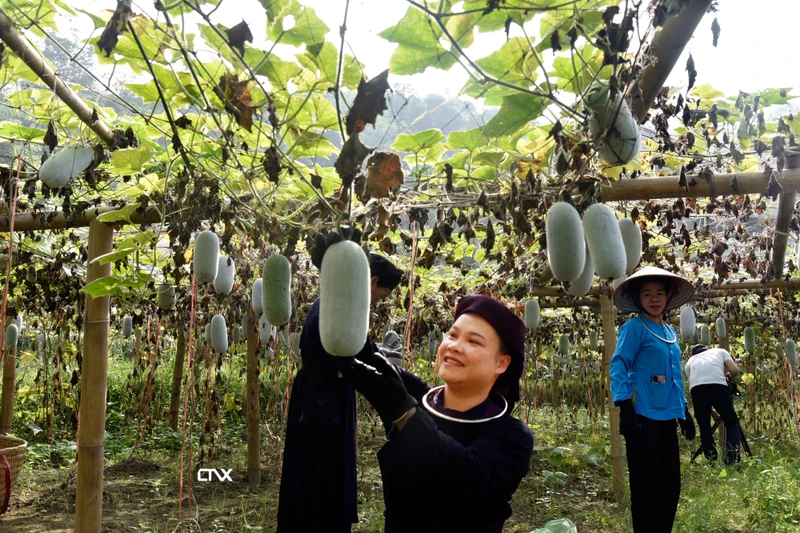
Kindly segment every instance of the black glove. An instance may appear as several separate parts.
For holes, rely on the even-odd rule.
[[[312,263],[319,269],[321,269],[322,261],[325,253],[328,247],[343,240],[351,240],[357,244],[361,245],[361,231],[358,229],[352,229],[345,226],[342,230],[342,235],[335,231],[328,233],[327,237],[321,233],[317,233],[314,238],[314,242],[309,249],[309,253]]]
[[[678,419],[679,424],[681,428],[681,432],[686,439],[690,441],[694,440],[696,436],[696,431],[695,424],[693,418],[690,413],[687,404],[685,411],[685,419]]]
[[[406,390],[401,377],[392,364],[381,354],[375,353],[369,361],[375,365],[373,366],[353,357],[336,357],[336,362],[342,374],[370,403],[376,410],[387,428],[401,418],[411,409],[417,406],[417,402]]]
[[[392,359],[396,359],[398,361],[402,361],[403,357],[401,351],[394,350],[386,345],[381,344],[377,346],[381,354],[385,357],[391,362],[396,363],[396,361],[392,361]]]
[[[615,405],[620,408],[620,414],[619,433],[627,437],[629,436],[634,432],[639,432],[642,428],[637,416],[634,406],[631,399],[615,402]]]

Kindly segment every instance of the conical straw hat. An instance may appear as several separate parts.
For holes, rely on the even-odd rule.
[[[690,301],[694,295],[694,288],[691,282],[675,274],[659,268],[651,266],[647,266],[642,268],[630,276],[615,289],[614,294],[614,303],[622,311],[638,313],[640,310],[636,305],[629,290],[632,283],[637,280],[641,282],[643,278],[664,278],[673,285],[673,293],[667,303],[665,311],[677,308]]]

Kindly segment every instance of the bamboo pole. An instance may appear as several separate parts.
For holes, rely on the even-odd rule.
[[[779,278],[783,275],[785,259],[785,254],[788,243],[790,224],[793,217],[796,197],[796,191],[784,191],[779,194],[777,214],[775,224],[772,261],[775,272],[775,277]],[[786,158],[787,169],[796,169],[800,164],[800,154],[796,153],[790,153]]]
[[[11,434],[13,417],[13,410],[15,398],[16,382],[17,351],[15,345],[11,350],[7,351],[3,360],[3,371],[2,394],[0,401],[0,434]],[[7,316],[6,323],[10,324],[14,321]]]
[[[261,426],[260,413],[259,374],[258,345],[259,347],[258,316],[248,304],[247,359],[247,376],[246,380],[247,398],[248,442],[248,479],[250,484],[256,486],[260,483],[261,478],[260,467],[260,449],[261,439],[260,430]]]
[[[179,321],[177,325],[177,343],[175,360],[173,373],[170,408],[170,417],[169,426],[173,431],[177,431],[180,405],[180,391],[183,378],[184,362],[186,355],[186,334],[184,331],[183,321]]]
[[[102,214],[118,210],[121,208],[108,206],[87,209],[67,216],[62,210],[38,213],[22,212],[15,213],[14,231],[28,231],[85,227],[89,226],[92,221]],[[142,212],[133,212],[130,217],[130,223],[126,220],[113,222],[115,224],[150,224],[159,222],[163,219],[157,207],[149,206]],[[10,225],[10,214],[5,214],[0,217],[0,232],[8,232]]]
[[[649,63],[643,71],[639,82],[640,96],[633,101],[633,111],[639,122],[643,124],[646,120],[647,113],[659,91],[660,91],[698,25],[712,3],[712,0],[693,0],[678,14],[668,19],[664,25],[655,35],[649,48]]]
[[[104,450],[104,431],[106,412],[107,372],[110,298],[106,296],[94,299],[87,293],[85,303],[84,335],[85,346],[81,384],[81,395],[79,413],[78,456],[75,519],[75,533],[100,533],[102,528],[102,497]],[[97,279],[111,274],[111,263],[91,263],[94,258],[111,252],[113,248],[113,228],[107,224],[94,220],[90,225],[88,240],[87,284]]]
[[[619,408],[614,405],[609,385],[605,391],[607,400],[610,423],[611,439],[612,473],[612,488],[615,499],[618,503],[623,501],[625,490],[625,456],[623,448],[622,437],[619,431]],[[610,384],[609,371],[610,360],[615,350],[616,344],[616,332],[614,324],[614,308],[610,298],[604,294],[601,298],[601,308],[603,331],[603,349],[602,372],[606,379],[606,383]]]
[[[92,119],[93,110],[65,83],[61,79],[49,65],[44,56],[29,43],[27,39],[17,31],[15,23],[1,7],[0,10],[0,40],[22,59],[26,64],[70,109],[112,149],[115,145],[114,134],[107,125],[98,119]]]

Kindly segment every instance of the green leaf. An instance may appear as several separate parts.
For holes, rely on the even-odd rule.
[[[714,88],[709,84],[703,84],[693,88],[691,92],[693,95],[698,97],[702,99],[709,99],[707,100],[718,98],[724,96],[724,93]]]
[[[497,115],[490,120],[484,128],[484,133],[489,137],[498,137],[502,135],[508,135],[513,133],[541,115],[546,106],[546,101],[542,98],[526,94],[520,93],[513,95],[507,96],[503,98],[503,103],[500,110]]]
[[[156,235],[152,230],[143,231],[125,239],[117,244],[118,249],[119,248],[139,247],[140,248],[151,243],[155,239]]]
[[[328,26],[318,17],[314,9],[302,5],[296,0],[260,0],[265,9],[267,17],[267,38],[275,42],[297,46],[303,45],[308,46],[323,42],[329,30]]]
[[[117,262],[140,249],[136,247],[129,247],[127,248],[119,248],[114,251],[97,257],[92,260],[89,264],[98,264],[102,265],[111,262]]]
[[[764,107],[776,104],[784,104],[788,103],[792,89],[793,88],[786,88],[776,88],[768,89],[759,93],[760,97],[759,102],[759,106]],[[785,96],[780,96],[782,91]]]
[[[444,48],[440,43],[442,32],[423,12],[411,6],[398,24],[381,32],[379,36],[391,42],[395,42],[399,45],[390,59],[389,67],[391,72],[399,75],[420,73],[430,66],[447,70],[456,63],[456,56]]]
[[[159,101],[158,91],[155,84],[151,81],[146,83],[136,84],[130,83],[124,85],[142,99],[144,103],[157,102]]]
[[[279,90],[286,91],[290,80],[301,72],[302,68],[296,63],[282,60],[273,56],[261,66],[256,73],[260,75],[266,76],[269,80],[274,90]]]
[[[399,152],[410,152],[417,153],[438,144],[446,138],[439,129],[431,129],[413,134],[404,134],[398,135],[395,141],[390,147]]]
[[[12,122],[4,122],[0,124],[0,136],[15,139],[23,139],[21,140],[31,141],[43,138],[46,132],[44,130],[36,128],[24,126],[20,124]]]
[[[463,149],[473,151],[488,144],[489,140],[484,133],[482,128],[478,127],[470,130],[462,131],[453,131],[448,135],[447,146],[448,149]]]
[[[123,176],[137,173],[141,171],[144,165],[150,161],[154,155],[152,148],[148,145],[142,145],[136,148],[121,149],[111,152],[111,165],[109,169],[110,173]]]
[[[129,280],[122,279],[112,276],[107,276],[95,280],[83,287],[81,291],[88,294],[93,298],[98,298],[106,296],[121,294],[124,288],[131,287],[135,285]]]
[[[131,204],[120,209],[101,214],[96,218],[102,222],[130,222],[130,217],[136,210],[140,206],[137,204]]]

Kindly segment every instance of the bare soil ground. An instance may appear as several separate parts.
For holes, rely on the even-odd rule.
[[[258,487],[250,487],[240,450],[218,456],[214,462],[221,467],[239,466],[232,473],[233,482],[192,482],[195,499],[192,514],[201,528],[178,527],[178,459],[174,456],[141,455],[107,466],[104,472],[103,508],[103,532],[158,532],[189,531],[218,532],[275,531],[280,479],[276,449],[267,443],[262,454],[262,480]],[[568,517],[575,521],[581,533],[605,533],[603,516],[616,515],[611,522],[616,525],[622,520],[621,511],[612,501],[609,476],[600,468],[572,484],[568,490],[553,492],[543,487],[541,470],[550,468],[545,460],[535,456],[529,476],[524,479],[512,502],[514,513],[506,525],[505,532],[526,533],[555,518]],[[10,511],[0,518],[0,530],[4,533],[72,533],[74,525],[75,501],[74,465],[49,469],[23,469],[14,491]],[[359,450],[359,510],[361,521],[352,531],[360,533],[381,531],[383,505],[380,478],[375,452],[382,442],[371,435],[361,435]]]

